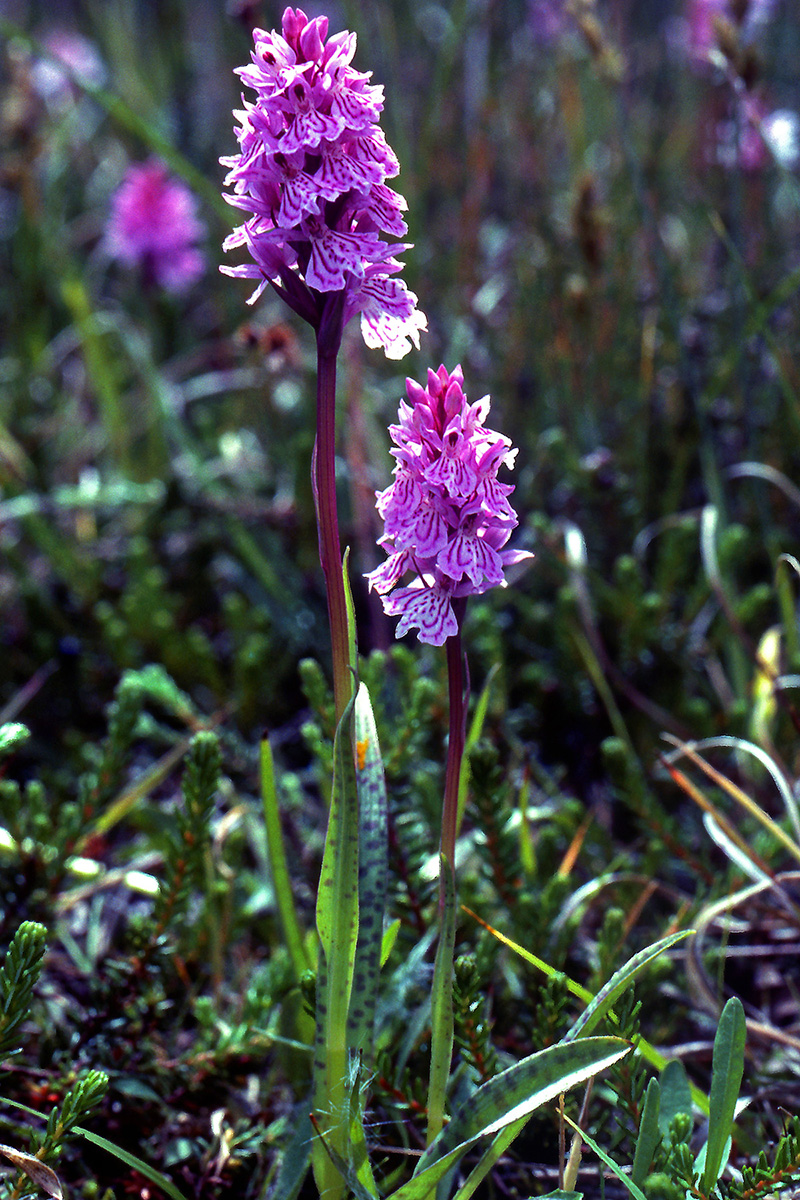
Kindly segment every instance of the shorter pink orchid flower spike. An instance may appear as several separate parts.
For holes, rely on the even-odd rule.
[[[395,636],[417,627],[420,641],[439,646],[459,631],[458,600],[505,584],[504,568],[534,556],[528,551],[504,549],[519,520],[508,499],[514,488],[497,478],[500,467],[512,468],[516,454],[508,438],[484,426],[491,404],[487,396],[470,405],[463,390],[463,375],[459,365],[450,374],[442,365],[436,373],[429,369],[426,389],[410,379],[405,382],[410,403],[400,402],[399,424],[389,427],[397,463],[394,483],[377,496],[377,506],[386,528],[380,543],[390,554],[385,563],[367,575],[370,587],[380,593],[386,614],[400,617]],[[406,586],[395,587],[409,571],[415,576]]]

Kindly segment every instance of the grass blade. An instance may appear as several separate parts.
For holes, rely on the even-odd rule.
[[[564,1120],[581,1135],[582,1139],[621,1182],[635,1200],[646,1200],[645,1194],[632,1179],[599,1146],[595,1141],[570,1118],[564,1113]]]
[[[163,1191],[173,1200],[186,1200],[183,1195],[172,1181],[155,1168],[140,1158],[98,1134],[79,1126],[74,1126],[72,1131],[83,1137],[88,1141],[107,1151],[131,1168],[148,1179]]]
[[[280,821],[280,812],[274,772],[274,763],[269,740],[266,736],[261,740],[260,753],[260,779],[268,855],[277,908],[285,944],[291,960],[295,982],[299,981],[305,971],[313,966],[306,952],[304,938],[297,916],[286,857]]]

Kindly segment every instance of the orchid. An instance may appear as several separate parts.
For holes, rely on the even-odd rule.
[[[196,245],[206,231],[197,215],[194,195],[182,182],[170,176],[166,166],[157,159],[130,167],[112,200],[111,211],[105,233],[105,248],[108,255],[128,265],[141,267],[145,280],[174,293],[185,291],[205,270],[205,258]]]
[[[220,268],[227,274],[259,281],[248,303],[254,303],[269,284],[313,327],[330,326],[328,337],[336,347],[343,328],[358,313],[366,345],[383,348],[389,358],[403,358],[426,327],[426,317],[416,308],[417,298],[396,275],[403,267],[395,256],[410,247],[399,239],[407,233],[404,198],[385,183],[399,172],[398,162],[379,125],[384,90],[350,65],[356,50],[356,35],[345,31],[328,38],[328,19],[322,15],[310,21],[301,9],[285,9],[281,34],[255,29],[251,65],[237,69],[243,83],[255,91],[256,101],[243,100],[243,109],[237,112],[240,153],[220,159],[227,168],[228,202],[252,214],[223,244],[226,250],[245,245],[253,262]]]
[[[512,468],[516,454],[508,438],[485,427],[491,402],[487,396],[470,405],[463,390],[463,374],[459,365],[450,373],[441,365],[437,372],[429,370],[426,389],[411,379],[405,381],[410,404],[401,401],[398,424],[390,427],[396,461],[394,484],[377,495],[377,507],[386,528],[380,543],[390,554],[386,561],[368,575],[369,585],[380,594],[386,614],[400,617],[396,636],[418,627],[420,641],[439,646],[458,632],[457,601],[505,584],[504,568],[533,556],[527,551],[504,549],[518,520],[508,498],[514,488],[497,480],[500,467]],[[396,585],[409,570],[416,574],[409,584],[394,590]]]

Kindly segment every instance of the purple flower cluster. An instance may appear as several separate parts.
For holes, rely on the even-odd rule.
[[[220,160],[229,170],[225,183],[233,189],[227,201],[253,215],[226,239],[224,249],[245,245],[254,262],[222,269],[226,274],[260,281],[250,300],[252,304],[270,283],[297,312],[319,329],[331,293],[343,294],[335,312],[339,329],[359,312],[366,345],[383,348],[389,358],[401,358],[418,340],[427,318],[416,309],[416,298],[395,275],[403,268],[395,256],[409,247],[400,241],[387,242],[382,235],[398,240],[406,234],[405,200],[384,182],[399,173],[399,163],[378,125],[384,91],[350,65],[356,49],[356,35],[345,31],[327,38],[328,20],[322,15],[310,21],[300,9],[285,9],[281,34],[256,29],[251,65],[236,70],[243,82],[257,93],[254,103],[243,98],[244,109],[237,112],[240,153]]]
[[[105,234],[105,249],[110,256],[142,270],[146,280],[175,293],[185,291],[205,270],[205,258],[195,243],[204,236],[205,228],[197,216],[195,197],[185,185],[170,175],[162,162],[152,160],[146,163],[131,166],[112,199],[111,211]]]
[[[410,404],[401,401],[398,424],[390,427],[397,462],[393,484],[377,496],[377,506],[386,528],[380,544],[391,553],[386,562],[367,576],[370,587],[380,593],[386,614],[402,617],[395,633],[399,637],[415,626],[422,641],[439,646],[459,631],[453,601],[505,584],[504,567],[533,556],[527,552],[503,549],[519,520],[508,499],[514,486],[497,481],[500,466],[512,467],[516,453],[508,438],[483,426],[491,407],[488,395],[470,405],[463,390],[463,373],[458,365],[450,374],[442,365],[437,372],[428,371],[427,389],[410,379],[405,382]],[[408,570],[417,574],[409,585],[392,590]]]

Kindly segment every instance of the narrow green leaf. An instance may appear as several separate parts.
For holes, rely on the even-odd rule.
[[[384,917],[388,884],[388,849],[387,800],[383,766],[375,722],[367,688],[362,682],[358,687],[354,706],[355,772],[359,814],[358,879],[358,937],[348,1024],[348,1046],[370,1056],[373,1052],[375,1012],[378,994]]]
[[[373,1174],[366,1134],[363,1121],[363,1104],[361,1100],[361,1092],[357,1089],[353,1090],[353,1115],[350,1125],[350,1159],[358,1182],[374,1200],[378,1200],[379,1194],[378,1188]]]
[[[342,569],[347,621],[348,653],[350,666],[355,676],[357,675],[358,661],[356,625],[355,611],[348,571],[350,550],[347,546],[343,558]]]
[[[499,1159],[526,1125],[529,1119],[529,1114],[520,1118],[495,1135],[492,1141],[461,1187],[456,1192],[454,1200],[470,1200],[476,1190]],[[563,1193],[567,1195],[572,1193]]]
[[[314,1110],[321,1133],[329,1136],[329,1147],[346,1160],[349,1142],[349,1113],[352,1076],[348,1054],[347,1029],[358,934],[358,801],[352,743],[352,718],[354,701],[351,697],[336,729],[333,751],[333,777],[329,820],[317,897],[316,918],[321,950],[317,980],[317,1012],[314,1063]],[[342,1180],[319,1139],[315,1139],[312,1155],[317,1186],[321,1195],[341,1196]]]
[[[703,1175],[707,1159],[708,1142],[705,1142],[700,1149],[695,1159],[694,1166],[695,1175],[698,1179]],[[722,1157],[717,1174],[718,1180],[728,1162],[732,1146],[732,1138],[730,1135],[726,1140],[723,1149]],[[717,1192],[716,1188],[711,1192]]]
[[[692,931],[684,930],[667,936],[636,954],[613,975],[594,997],[564,1037],[563,1041],[570,1041],[588,1034],[612,1008],[614,1004],[635,979],[654,958],[688,936]]]
[[[348,957],[351,965],[344,975],[351,973],[357,933],[358,911],[357,882],[358,854],[358,822],[356,782],[350,735],[353,706],[352,699],[344,712],[335,735],[333,753],[334,765],[331,807],[319,883],[316,910],[317,927],[323,952],[330,971]]]
[[[647,1200],[644,1193],[609,1155],[605,1153],[593,1139],[564,1113],[564,1120],[574,1129],[579,1132],[583,1140],[622,1183],[635,1200]]]
[[[72,1130],[90,1142],[105,1150],[152,1182],[174,1200],[186,1200],[183,1195],[171,1180],[147,1162],[98,1134],[78,1126],[74,1126]]]
[[[746,1024],[743,1006],[738,997],[731,997],[722,1012],[714,1042],[710,1096],[710,1108],[707,1147],[701,1187],[707,1196],[718,1180],[723,1164],[726,1143],[732,1132],[736,1104],[743,1075],[746,1034]]]
[[[380,962],[382,968],[388,960],[394,946],[401,927],[401,922],[400,918],[396,918],[388,924],[384,932],[382,939]]]
[[[660,1075],[660,1097],[659,1128],[663,1136],[668,1134],[673,1118],[680,1113],[692,1116],[692,1097],[690,1084],[684,1067],[680,1060],[674,1059],[667,1062]]]
[[[306,952],[304,937],[297,915],[288,868],[280,819],[280,809],[276,786],[273,758],[268,737],[263,736],[260,747],[260,778],[268,856],[277,907],[285,944],[291,960],[295,982],[299,981],[305,971],[314,966]]]
[[[661,1138],[661,1132],[659,1126],[660,1098],[660,1086],[657,1079],[652,1078],[648,1085],[637,1138],[630,1179],[638,1186],[642,1186],[649,1172],[655,1150]]]
[[[588,1005],[594,998],[588,990],[568,976],[554,968],[513,940],[491,926],[465,905],[461,909],[470,915],[499,941],[505,945],[549,978],[558,976],[562,978],[569,992]],[[643,1037],[637,1041],[637,1053],[660,1072],[665,1066],[667,1061],[663,1055],[647,1042]],[[691,1084],[692,1099],[702,1113],[707,1115],[709,1110],[708,1098],[697,1085]]]
[[[293,1115],[295,1119],[293,1135],[281,1154],[276,1178],[261,1192],[261,1200],[266,1200],[267,1195],[270,1200],[295,1200],[307,1176],[311,1161],[311,1149],[313,1137],[313,1130],[308,1116],[306,1103],[304,1112],[298,1105]]]
[[[414,1174],[420,1174],[459,1144],[463,1152],[479,1137],[497,1132],[573,1087],[605,1069],[629,1053],[631,1047],[621,1039],[612,1037],[588,1037],[566,1043],[562,1042],[527,1057],[481,1085],[460,1107],[458,1112],[420,1158]]]

